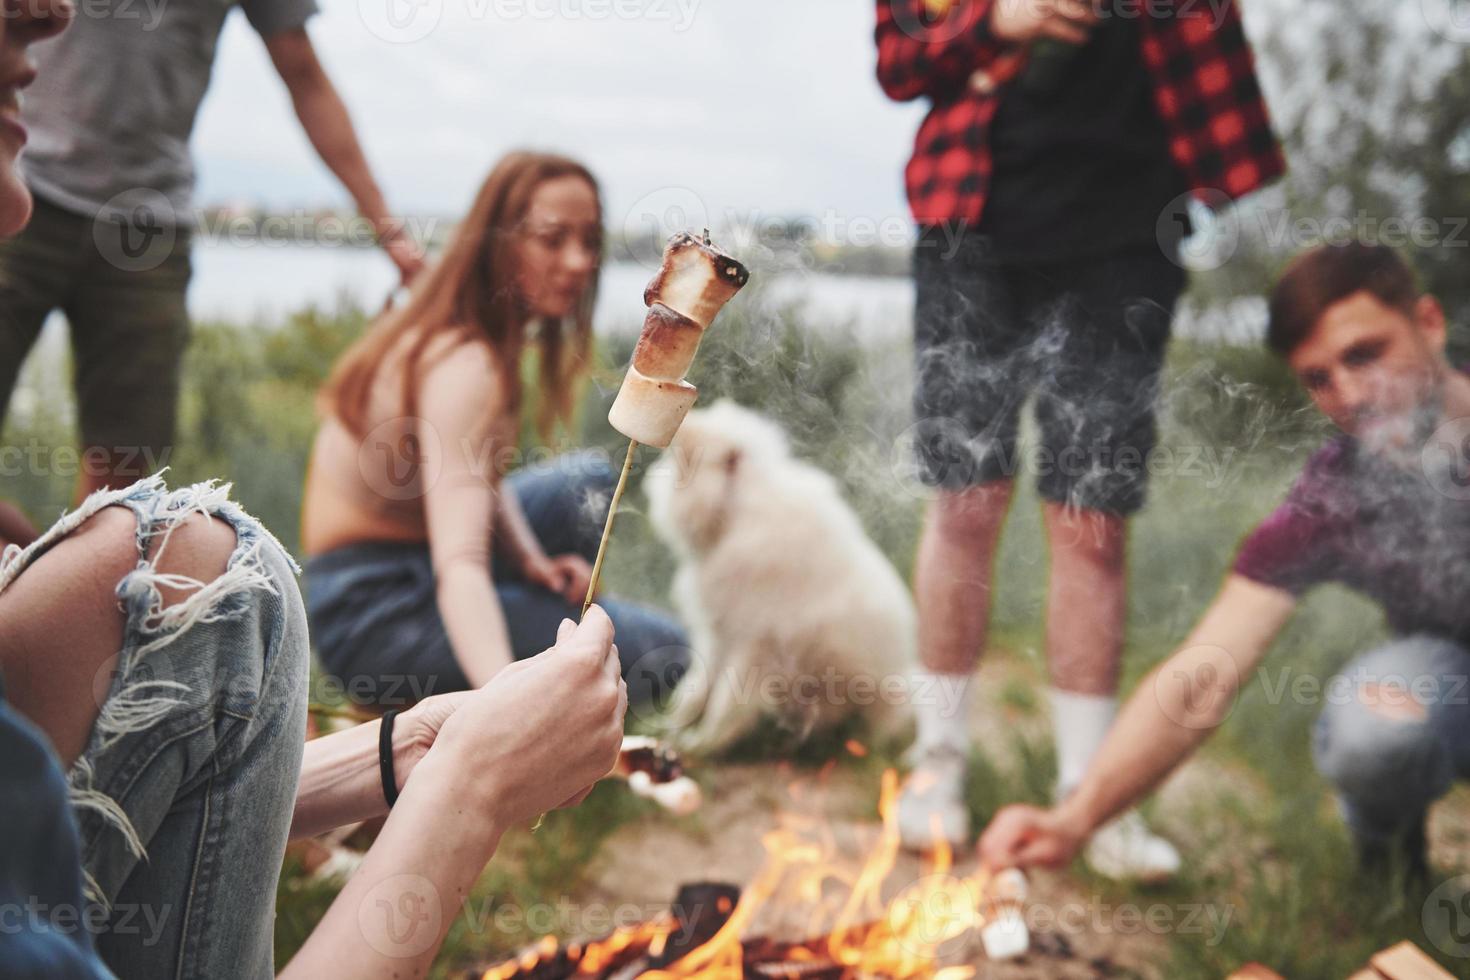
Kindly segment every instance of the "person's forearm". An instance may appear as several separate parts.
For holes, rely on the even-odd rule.
[[[324,73],[292,89],[292,97],[296,113],[309,139],[320,157],[351,195],[360,213],[372,223],[377,233],[383,234],[392,222],[383,194],[372,174],[346,107],[335,88]]]
[[[480,873],[494,853],[504,829],[496,814],[495,798],[483,779],[467,780],[450,756],[432,753],[420,763],[412,783],[405,788],[374,845],[314,931],[279,976],[288,980],[343,975],[368,980],[425,976],[429,970],[447,932]]]
[[[1006,46],[992,36],[988,23],[994,0],[974,0],[963,7],[956,5],[948,15],[942,30],[931,31],[915,29],[926,20],[923,0],[880,0],[875,38],[878,51],[877,74],[880,86],[891,99],[907,101],[924,96],[934,97],[952,93],[967,83],[973,73],[988,68],[1006,52]]]
[[[1218,647],[1188,646],[1147,675],[1122,710],[1076,791],[1058,806],[1059,815],[1082,838],[1147,795],[1210,736],[1223,721],[1234,699],[1236,678],[1233,664],[1218,663],[1229,656]],[[1195,685],[1202,682],[1212,685],[1204,697]]]
[[[471,687],[480,687],[514,659],[504,612],[491,579],[487,561],[467,561],[461,560],[436,568],[436,600],[455,656]]]
[[[496,540],[506,555],[518,569],[525,570],[547,557],[528,521],[514,491],[507,482],[502,481],[496,493],[495,524],[497,531]]]
[[[381,816],[388,809],[383,792],[378,752],[381,722],[373,721],[309,741],[305,747],[297,796],[291,827],[291,839],[314,836],[345,825]],[[429,747],[414,724],[412,716],[406,713],[398,718],[393,730],[395,775],[398,788],[402,791],[409,773]]]

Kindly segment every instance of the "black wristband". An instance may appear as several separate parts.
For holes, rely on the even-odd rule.
[[[399,712],[395,709],[386,712],[381,718],[379,738],[379,754],[380,772],[383,794],[389,808],[395,804],[398,794],[394,769],[392,735],[394,719]]]

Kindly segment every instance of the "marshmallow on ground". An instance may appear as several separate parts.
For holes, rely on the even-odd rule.
[[[989,959],[999,961],[1022,956],[1029,950],[1030,942],[1029,928],[1025,920],[1023,907],[1028,891],[1028,882],[1019,869],[1011,868],[999,871],[987,886],[988,902],[985,910],[986,920],[981,930],[982,943]]]
[[[667,448],[697,397],[697,389],[686,381],[653,379],[645,376],[634,368],[630,368],[608,415],[609,422],[618,432],[639,443],[658,448]]]
[[[644,295],[646,305],[662,304],[707,328],[721,309],[749,280],[749,272],[738,261],[686,233],[681,233],[670,240],[664,254],[662,266],[648,286]]]
[[[639,771],[631,774],[628,778],[629,787],[638,796],[650,799],[676,815],[682,816],[690,814],[699,809],[702,803],[702,794],[697,783],[687,776],[682,776],[665,783],[655,783],[648,773]]]
[[[700,324],[657,302],[648,311],[643,329],[632,359],[632,367],[647,378],[659,380],[678,380],[684,377],[692,364],[704,332]]]

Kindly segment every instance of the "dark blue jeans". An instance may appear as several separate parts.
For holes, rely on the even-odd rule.
[[[311,637],[322,665],[353,700],[388,708],[402,706],[433,694],[467,689],[469,684],[456,658],[436,605],[434,573],[427,545],[383,542],[352,545],[309,559],[304,569]],[[563,455],[545,464],[519,470],[506,478],[542,548],[550,555],[576,553],[594,561],[615,478],[605,458],[593,452]],[[688,638],[680,625],[664,613],[616,599],[598,599],[612,620],[632,704],[661,700],[681,678],[689,661]],[[519,570],[496,556],[491,572],[509,631],[513,655],[518,660],[533,656],[552,646],[563,618],[580,619],[580,606],[524,579]]]
[[[0,965],[0,975],[17,980],[94,980],[111,976],[96,957],[86,922],[78,836],[67,799],[67,784],[43,735],[7,707],[0,689],[0,825],[5,831],[0,837]]]

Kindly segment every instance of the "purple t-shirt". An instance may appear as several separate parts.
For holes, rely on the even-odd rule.
[[[1421,470],[1396,467],[1367,453],[1351,438],[1343,435],[1327,443],[1311,457],[1283,503],[1243,541],[1233,570],[1252,580],[1297,594],[1319,583],[1338,581],[1381,603],[1391,627],[1399,634],[1428,633],[1470,644],[1470,499],[1435,489]]]

